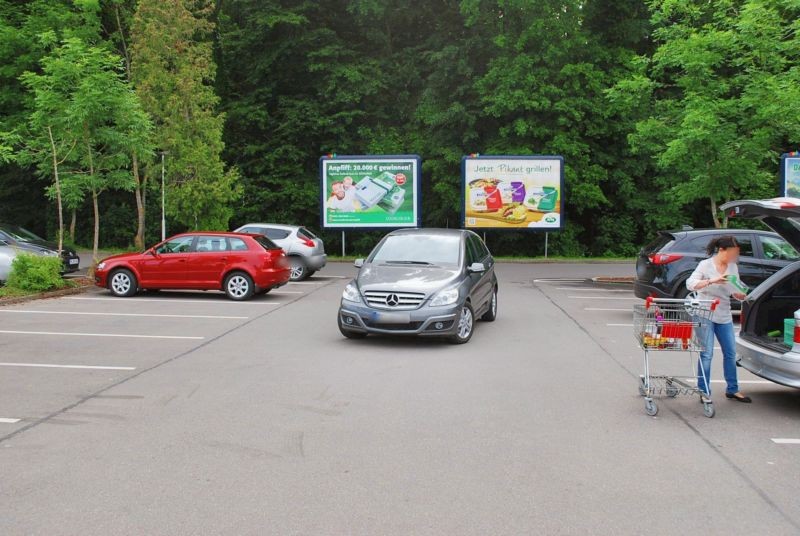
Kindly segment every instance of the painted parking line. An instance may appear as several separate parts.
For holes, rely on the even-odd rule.
[[[625,297],[603,296],[587,296],[569,295],[568,298],[571,299],[586,299],[609,300],[626,300],[641,301],[641,298],[631,297]]]
[[[63,365],[51,364],[29,363],[8,363],[0,362],[0,366],[11,367],[51,368],[70,369],[106,370],[122,370],[129,371],[136,370],[136,367],[112,366],[79,365]]]
[[[796,438],[771,438],[771,442],[772,441],[777,444],[795,444],[800,445],[800,439]]]
[[[5,424],[12,424],[16,423],[20,421],[20,419],[8,418],[0,418],[0,423]]]
[[[588,280],[585,278],[542,278],[540,279],[534,279],[533,282],[536,283],[556,283],[581,282],[585,282]]]
[[[183,315],[161,314],[127,313],[84,312],[70,311],[48,311],[26,310],[0,309],[0,313],[37,314],[56,314],[79,315],[108,316],[139,317],[174,318],[199,319],[233,319],[242,320],[250,318],[245,316],[230,316],[208,315]]]
[[[287,285],[321,285],[326,283],[327,282],[319,281],[296,281],[294,282],[288,282]]]
[[[611,327],[632,327],[635,325],[631,323],[607,323],[606,326]]]
[[[632,293],[632,290],[626,289],[605,289],[577,287],[556,287],[556,290],[562,290],[582,292],[607,292],[628,293]]]
[[[203,340],[205,337],[195,336],[142,335],[140,334],[119,334],[97,333],[60,332],[29,331],[9,330],[0,330],[0,333],[7,334],[58,336],[74,336],[97,337],[126,338],[155,339],[167,339],[190,340]]]
[[[239,301],[229,300],[225,298],[217,300],[199,299],[182,299],[160,298],[112,298],[67,296],[63,299],[74,300],[103,301],[122,303],[134,301],[153,303],[209,303],[220,304],[243,305],[282,305],[282,302],[260,301]]]
[[[615,311],[618,312],[623,312],[632,313],[632,309],[630,308],[596,308],[588,307],[583,309],[586,311],[609,312]]]

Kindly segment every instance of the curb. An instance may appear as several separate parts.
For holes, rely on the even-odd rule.
[[[55,298],[83,293],[88,291],[95,287],[91,283],[76,287],[60,289],[56,290],[21,296],[0,298],[0,306],[13,305],[41,299]],[[87,277],[84,281],[90,281]]]

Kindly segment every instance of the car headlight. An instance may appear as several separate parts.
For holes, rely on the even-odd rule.
[[[452,288],[441,291],[434,296],[429,305],[433,307],[440,306],[446,306],[455,304],[459,298],[459,292],[458,288]]]
[[[357,288],[354,283],[349,283],[345,288],[342,295],[343,300],[352,302],[357,303],[361,303],[361,298]]]
[[[102,270],[105,268],[106,264],[105,262],[101,262],[97,265],[96,269],[98,270]]]

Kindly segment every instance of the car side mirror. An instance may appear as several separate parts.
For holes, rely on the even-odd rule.
[[[476,262],[476,263],[471,264],[468,268],[468,272],[471,273],[482,273],[486,271],[486,268],[484,264]]]
[[[361,268],[364,264],[365,260],[363,258],[359,258],[354,261],[354,266],[357,268]]]
[[[154,247],[145,251],[146,254],[151,255],[155,257],[159,256]]]

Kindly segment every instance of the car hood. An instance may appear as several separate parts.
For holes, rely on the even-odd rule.
[[[362,292],[374,290],[423,293],[429,295],[457,279],[462,271],[456,267],[423,266],[415,265],[398,265],[376,264],[369,263],[362,266],[356,279],[358,286]]]
[[[143,253],[141,252],[131,252],[127,253],[123,253],[110,256],[103,259],[99,262],[105,262],[121,260],[127,260],[134,259],[142,257]]]
[[[758,219],[775,231],[796,249],[800,252],[800,199],[796,198],[782,197],[763,200],[744,200],[732,201],[724,204],[719,208],[730,218],[736,217]]]
[[[28,241],[17,241],[15,246],[22,250],[31,251],[37,253],[41,253],[47,251],[57,252],[58,248],[57,244],[42,240],[32,240]],[[62,253],[67,253],[74,256],[76,253],[68,248],[62,247]]]

